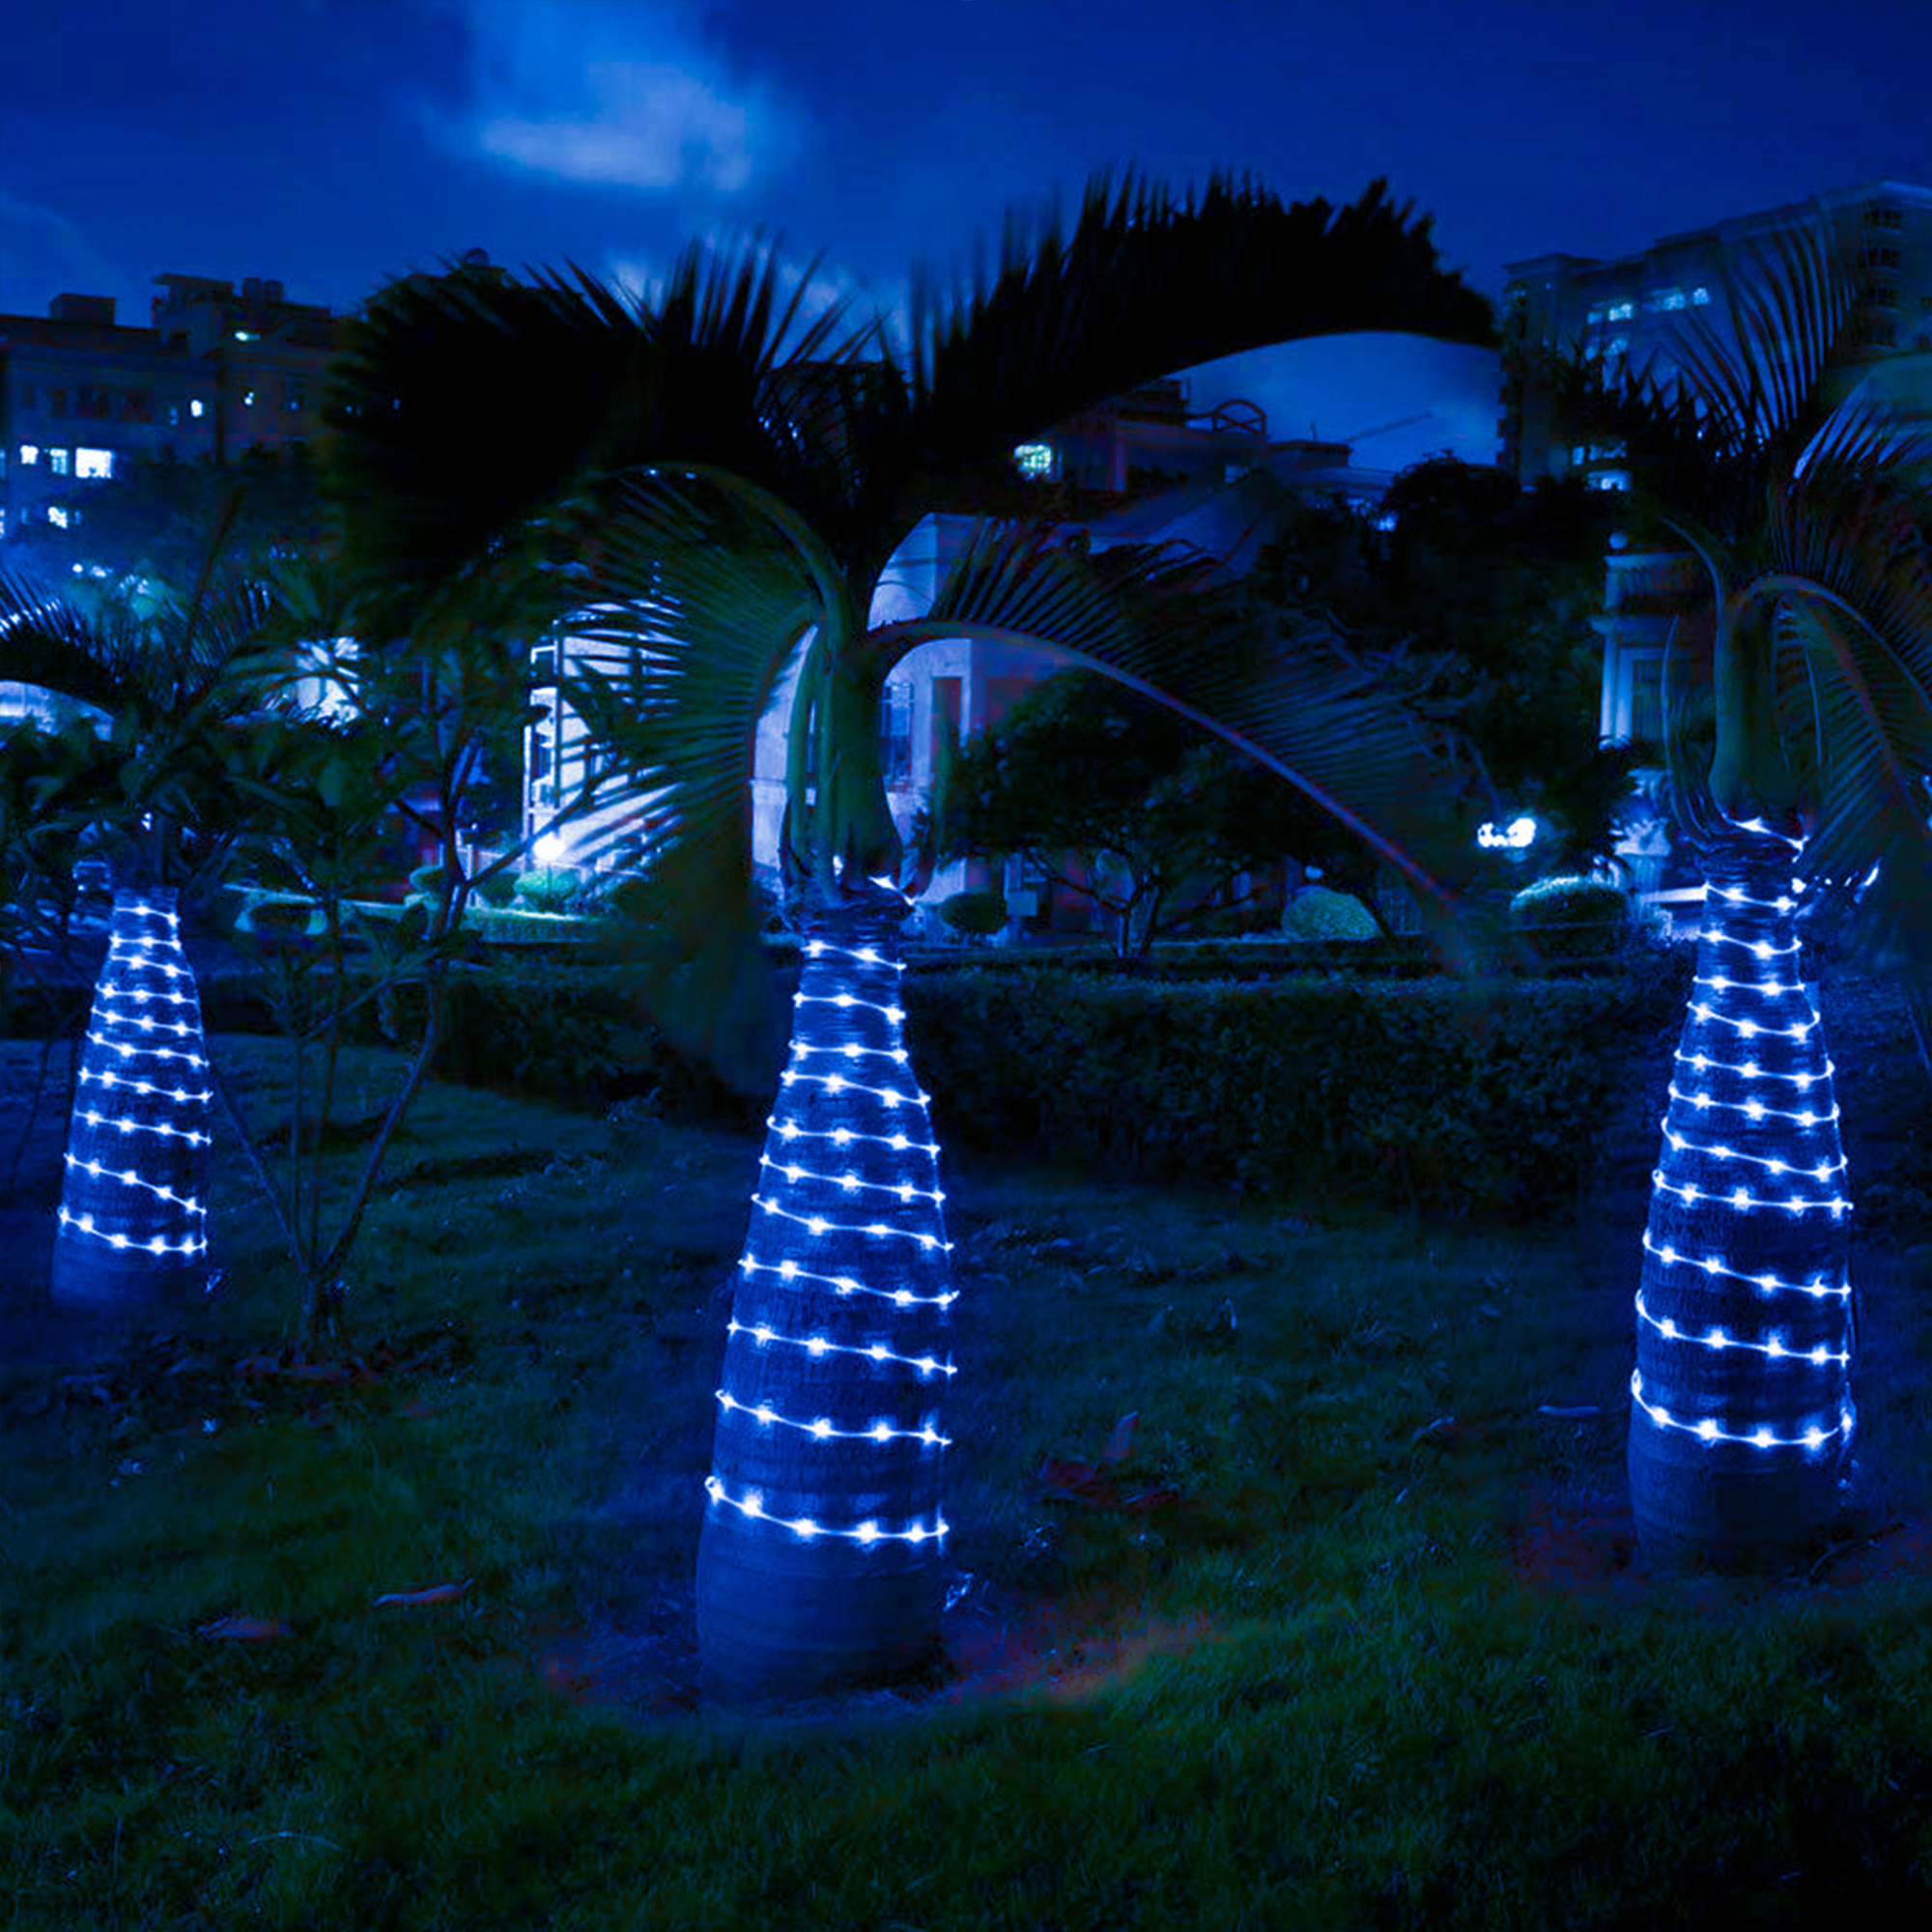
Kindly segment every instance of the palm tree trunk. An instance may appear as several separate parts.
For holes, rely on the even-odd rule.
[[[696,1618],[707,1681],[721,1695],[795,1696],[904,1674],[927,1664],[937,1652],[944,1521],[940,1512],[943,1396],[955,1371],[946,1345],[952,1281],[928,1113],[904,1046],[897,931],[909,905],[898,893],[874,889],[809,914],[789,1061],[769,1125],[724,1357],[713,1464],[698,1557]]]
[[[52,1265],[52,1292],[55,1302],[105,1314],[136,1313],[160,1301],[184,1299],[206,1277],[206,1200],[213,1095],[195,980],[181,945],[174,890],[118,892],[111,916],[108,952],[97,983],[77,1075]]]
[[[1640,1546],[1653,1560],[1744,1571],[1785,1568],[1814,1545],[1842,1505],[1855,1415],[1850,1387],[1854,1326],[1849,1263],[1850,1203],[1833,1078],[1818,1014],[1803,981],[1794,921],[1798,891],[1791,874],[1803,843],[1751,824],[1727,826],[1706,852],[1707,895],[1690,1006],[1673,1069],[1663,1141],[1643,1244],[1628,1466]]]

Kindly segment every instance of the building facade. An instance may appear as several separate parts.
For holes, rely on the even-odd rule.
[[[1672,350],[1688,317],[1700,318],[1725,342],[1737,341],[1726,294],[1733,278],[1747,273],[1758,251],[1802,229],[1821,227],[1856,275],[1852,355],[1839,380],[1847,387],[1865,380],[1909,416],[1932,416],[1932,186],[1885,179],[1663,238],[1638,254],[1608,261],[1554,253],[1509,265],[1498,431],[1502,464],[1523,483],[1579,473],[1609,492],[1628,487],[1620,447],[1574,444],[1561,430],[1538,351],[1572,351],[1667,383],[1676,370]],[[1662,663],[1672,631],[1711,621],[1700,579],[1688,557],[1626,553],[1613,537],[1605,588],[1601,729],[1605,741],[1661,742],[1663,728]],[[1693,889],[1689,873],[1653,814],[1634,813],[1619,850],[1639,892],[1667,900]]]
[[[64,521],[77,510],[84,520],[84,483],[111,478],[120,465],[141,457],[229,460],[253,447],[281,447],[307,440],[320,427],[324,371],[335,346],[341,320],[325,307],[289,302],[278,281],[247,279],[242,284],[171,273],[156,277],[160,287],[146,327],[120,323],[113,298],[70,294],[54,297],[45,317],[0,316],[0,544],[28,535],[36,524]]]
[[[1202,550],[1237,574],[1279,527],[1284,505],[1314,497],[1371,506],[1388,486],[1389,472],[1354,468],[1346,443],[1270,440],[1263,412],[1238,399],[1197,413],[1182,382],[1171,379],[1093,411],[1012,452],[1018,474],[1062,485],[1092,543],[1181,543]],[[888,680],[881,702],[880,730],[889,801],[902,835],[910,836],[919,807],[928,797],[942,744],[994,725],[1061,666],[1043,653],[1003,643],[963,639],[935,640],[912,651]],[[581,785],[589,748],[578,721],[539,690],[544,714],[531,725],[526,744],[526,833],[542,855],[564,864],[639,806],[612,809],[550,838],[545,831],[559,803]],[[869,615],[874,626],[917,617],[930,607],[948,570],[977,525],[967,513],[946,512],[924,517],[899,548],[879,582]],[[753,861],[762,875],[776,880],[785,802],[786,732],[797,678],[783,681],[759,726],[752,785]],[[1091,920],[1091,903],[1065,895],[1056,905],[1044,880],[1027,876],[1016,860],[1003,867],[956,860],[941,869],[923,896],[930,907],[956,891],[989,886],[1004,891],[1012,916],[1080,929]],[[598,660],[594,646],[567,639],[538,647],[538,677]]]

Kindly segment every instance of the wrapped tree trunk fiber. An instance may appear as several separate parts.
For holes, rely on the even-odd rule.
[[[56,1305],[106,1314],[130,1313],[191,1293],[206,1279],[207,1197],[213,1095],[195,980],[180,943],[176,894],[171,888],[118,892],[111,916],[108,951],[96,988],[79,1063],[53,1256],[51,1288]]]
[[[908,1674],[937,1655],[945,1526],[941,1510],[944,1398],[956,1371],[947,1345],[952,1282],[935,1142],[904,1041],[898,929],[909,904],[897,891],[875,886],[808,915],[790,1053],[768,1127],[725,1345],[697,1574],[697,1628],[708,1685],[728,1697],[798,1696]]]
[[[1855,1322],[1849,1265],[1851,1208],[1830,1057],[1815,1005],[1803,980],[1794,919],[1802,887],[1793,877],[1803,844],[1756,824],[1730,827],[1706,853],[1707,895],[1690,1005],[1676,1056],[1643,1249],[1628,1463],[1639,1544],[1652,1561],[1727,1569],[1788,1568],[1824,1535],[1843,1504],[1855,1417],[1851,1387]]]

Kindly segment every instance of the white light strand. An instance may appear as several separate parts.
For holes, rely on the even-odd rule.
[[[864,964],[902,973],[905,969],[902,961],[886,957],[874,947],[856,949],[841,947],[832,942],[814,939],[807,943],[803,949],[805,956],[815,959],[833,953],[842,954]]]
[[[911,1368],[923,1377],[938,1373],[950,1378],[957,1373],[955,1365],[942,1362],[932,1356],[913,1357],[895,1352],[881,1343],[860,1346],[834,1343],[825,1336],[798,1337],[783,1335],[763,1324],[748,1326],[733,1319],[727,1325],[728,1335],[748,1335],[761,1347],[776,1345],[800,1349],[814,1359],[830,1355],[860,1357],[881,1364],[895,1364]]]
[[[1668,1408],[1646,1401],[1640,1372],[1632,1372],[1631,1391],[1637,1407],[1658,1427],[1687,1434],[1705,1443],[1734,1443],[1762,1449],[1796,1448],[1816,1451],[1837,1436],[1851,1437],[1855,1420],[1849,1407],[1840,1408],[1838,1427],[1828,1431],[1815,1425],[1799,1435],[1781,1436],[1766,1425],[1741,1430],[1727,1429],[1713,1417],[1689,1422],[1672,1415]]]
[[[192,1146],[212,1146],[212,1135],[163,1122],[150,1123],[127,1118],[108,1116],[89,1109],[77,1111],[75,1118],[92,1126],[112,1128],[122,1134],[145,1133],[163,1138],[181,1139]]]
[[[876,1521],[867,1520],[850,1529],[829,1527],[809,1517],[789,1519],[774,1516],[765,1509],[760,1492],[749,1491],[741,1497],[733,1497],[717,1476],[708,1477],[704,1488],[714,1501],[752,1519],[789,1530],[803,1542],[824,1537],[852,1541],[864,1546],[894,1542],[917,1545],[945,1538],[951,1525],[937,1516],[930,1526],[915,1521],[907,1528],[896,1530],[882,1528]]]
[[[902,1440],[912,1440],[935,1447],[951,1446],[951,1438],[941,1435],[929,1422],[919,1429],[904,1429],[883,1418],[867,1427],[856,1430],[838,1429],[827,1416],[806,1423],[781,1415],[765,1404],[752,1405],[737,1401],[721,1388],[714,1393],[721,1406],[727,1411],[748,1414],[762,1425],[788,1428],[821,1440],[863,1440],[884,1445]]]
[[[77,1082],[137,1093],[144,1095],[164,1097],[185,1104],[212,1104],[213,1091],[196,1093],[160,1087],[147,1081],[118,1075],[110,1070],[98,1073],[82,1068],[77,1074]]]
[[[146,1015],[136,1016],[116,1012],[106,1004],[110,998],[122,996],[118,988],[112,994],[104,987],[97,997],[93,1019],[99,1023],[129,1027],[144,1033],[168,1033],[180,1038],[198,1037],[201,1030],[189,1022],[162,1020]]]
[[[761,1155],[760,1165],[782,1175],[791,1182],[810,1181],[837,1186],[843,1192],[849,1194],[865,1189],[891,1194],[905,1204],[922,1199],[941,1204],[946,1198],[942,1190],[914,1188],[909,1182],[888,1182],[865,1180],[855,1174],[830,1175],[777,1161],[768,1155]]]
[[[1762,1344],[1735,1337],[1718,1323],[1701,1333],[1687,1331],[1669,1318],[1660,1319],[1651,1315],[1640,1293],[1634,1297],[1637,1317],[1666,1341],[1706,1348],[1714,1352],[1739,1351],[1818,1367],[1850,1365],[1849,1351],[1836,1351],[1820,1343],[1808,1349],[1790,1347],[1775,1332]]]
[[[768,1215],[781,1217],[804,1226],[814,1236],[833,1234],[860,1234],[875,1239],[897,1238],[913,1241],[923,1251],[950,1251],[954,1244],[921,1232],[895,1229],[884,1223],[847,1224],[829,1221],[817,1214],[798,1214],[764,1197],[753,1195],[753,1204]]]
[[[852,1093],[867,1094],[877,1098],[889,1109],[895,1109],[901,1105],[923,1105],[930,1101],[931,1094],[921,1091],[908,1094],[891,1089],[875,1088],[839,1074],[820,1075],[786,1070],[781,1076],[781,1085],[788,1087],[799,1084],[811,1084],[821,1086],[829,1093]]]
[[[88,1213],[73,1214],[63,1205],[58,1211],[61,1224],[92,1236],[118,1251],[138,1251],[159,1256],[173,1254],[191,1256],[205,1253],[208,1245],[205,1236],[189,1236],[177,1243],[157,1235],[145,1240],[119,1232],[107,1233],[97,1227],[94,1216]]]
[[[1755,1099],[1740,1102],[1720,1100],[1706,1092],[1686,1092],[1673,1084],[1667,1089],[1669,1097],[1703,1110],[1716,1109],[1739,1113],[1753,1122],[1768,1120],[1783,1120],[1807,1127],[1828,1126],[1838,1122],[1841,1109],[1834,1103],[1828,1115],[1809,1110],[1787,1110],[1771,1107]]]
[[[1731,1148],[1726,1144],[1707,1144],[1690,1141],[1670,1127],[1667,1115],[1661,1122],[1666,1142],[1678,1151],[1701,1153],[1720,1163],[1740,1161],[1761,1167],[1771,1174],[1786,1175],[1827,1182],[1846,1168],[1847,1162],[1842,1155],[1834,1162],[1821,1162],[1815,1166],[1806,1166],[1779,1157],[1752,1155]]]
[[[902,1065],[908,1063],[909,1055],[905,1047],[882,1048],[867,1047],[851,1042],[829,1045],[818,1045],[795,1040],[790,1049],[792,1058],[812,1054],[832,1056],[851,1060],[867,1057],[884,1058]]]
[[[798,991],[791,998],[795,1009],[810,1005],[826,1005],[841,1009],[862,1009],[879,1012],[892,1024],[902,1023],[906,1016],[904,1009],[897,1006],[869,1001],[848,993],[842,993],[833,996],[810,996]]]
[[[1703,1200],[1723,1204],[1742,1212],[1765,1210],[1797,1214],[1812,1211],[1827,1211],[1836,1219],[1849,1211],[1852,1202],[1842,1196],[1809,1202],[1797,1195],[1781,1201],[1756,1197],[1744,1185],[1728,1191],[1700,1189],[1693,1183],[1676,1184],[1667,1180],[1661,1169],[1653,1171],[1652,1179],[1655,1190],[1673,1195],[1689,1204]]]
[[[1701,1052],[1686,1055],[1680,1046],[1674,1057],[1699,1069],[1737,1073],[1743,1079],[1781,1079],[1791,1081],[1800,1092],[1807,1092],[1811,1086],[1835,1073],[1835,1064],[1828,1058],[1823,1070],[1792,1073],[1763,1069],[1755,1061],[1729,1063],[1716,1060]]]
[[[1742,1037],[1784,1037],[1801,1040],[1808,1037],[1818,1025],[1816,1018],[1791,1027],[1777,1028],[1749,1018],[1738,1019],[1719,1013],[1709,1004],[1692,1005],[1691,1010],[1695,1015],[1709,1022],[1733,1028]]]
[[[97,1179],[106,1179],[117,1183],[144,1191],[168,1204],[180,1207],[190,1214],[205,1215],[207,1210],[203,1204],[193,1198],[176,1193],[172,1188],[144,1179],[135,1169],[113,1169],[97,1160],[83,1160],[69,1152],[63,1156],[68,1168],[84,1172]]]
[[[1819,1275],[1802,1283],[1786,1280],[1770,1270],[1753,1272],[1733,1268],[1713,1255],[1701,1259],[1678,1253],[1671,1244],[1655,1242],[1647,1228],[1642,1235],[1643,1247],[1666,1267],[1682,1267],[1711,1276],[1736,1280],[1759,1289],[1764,1294],[1802,1293],[1816,1299],[1833,1298],[1849,1300],[1852,1293],[1849,1283],[1833,1284]]]
[[[888,1301],[900,1308],[928,1307],[945,1310],[958,1298],[958,1291],[952,1291],[930,1295],[920,1295],[905,1288],[886,1289],[871,1287],[849,1275],[838,1276],[808,1270],[789,1259],[776,1264],[763,1263],[748,1252],[738,1263],[741,1273],[770,1273],[788,1281],[816,1283],[831,1288],[837,1296],[864,1295]]]
[[[138,1056],[182,1063],[198,1069],[206,1069],[211,1064],[202,1057],[178,1049],[127,1044],[99,1034],[89,1033],[85,1037],[87,1040],[118,1054],[125,1060]],[[181,1032],[191,1033],[191,1029],[183,1028]]]
[[[765,1125],[778,1132],[787,1143],[803,1139],[822,1140],[841,1149],[858,1144],[870,1143],[901,1151],[918,1151],[937,1159],[940,1150],[936,1143],[915,1142],[902,1132],[886,1135],[865,1133],[842,1127],[830,1130],[812,1130],[800,1127],[794,1122],[768,1116]]]

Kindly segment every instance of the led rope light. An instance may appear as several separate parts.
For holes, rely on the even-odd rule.
[[[868,1588],[867,1577],[902,1577],[916,1548],[932,1564],[948,1529],[939,1507],[941,1460],[950,1443],[933,1399],[959,1373],[945,1345],[949,1312],[954,1300],[936,1145],[906,1046],[895,934],[910,901],[882,888],[827,911],[804,942],[789,1055],[769,1118],[717,1394],[718,1426],[700,1558],[700,1633],[731,1613],[706,1590],[707,1566],[740,1561],[728,1551],[781,1535],[788,1546],[817,1545],[843,1587]]]
[[[1741,1113],[1750,1120],[1784,1119],[1805,1126],[1828,1124],[1840,1119],[1840,1111],[1835,1103],[1828,1115],[1821,1115],[1809,1110],[1785,1110],[1770,1107],[1754,1098],[1742,1102],[1723,1101],[1705,1092],[1685,1092],[1673,1083],[1667,1090],[1670,1098],[1683,1101],[1702,1111],[1720,1109]]]
[[[1679,1047],[1674,1057],[1703,1071],[1734,1072],[1744,1079],[1773,1078],[1789,1080],[1802,1092],[1807,1092],[1812,1085],[1829,1078],[1835,1072],[1835,1064],[1827,1058],[1822,1068],[1797,1071],[1782,1071],[1764,1068],[1757,1062],[1732,1063],[1717,1060],[1702,1052],[1688,1054]]]
[[[859,1430],[840,1430],[826,1416],[808,1423],[780,1415],[767,1405],[750,1406],[739,1402],[722,1389],[714,1392],[722,1409],[749,1414],[761,1425],[789,1428],[809,1435],[817,1440],[864,1440],[881,1443],[902,1439],[918,1440],[930,1446],[951,1446],[951,1438],[941,1435],[929,1422],[917,1430],[899,1428],[883,1419]]]
[[[1808,1535],[1828,1519],[1855,1420],[1849,1385],[1854,1352],[1845,1158],[1830,1061],[1813,997],[1804,983],[1794,919],[1803,888],[1783,885],[1803,842],[1758,825],[1735,826],[1713,853],[1694,980],[1664,1119],[1634,1307],[1637,1361],[1632,1379],[1631,1477],[1640,1535],[1716,1560],[1747,1560]]]
[[[936,1373],[952,1377],[957,1369],[931,1356],[914,1357],[895,1352],[884,1344],[851,1345],[836,1343],[821,1335],[800,1337],[781,1334],[765,1325],[745,1325],[733,1319],[727,1325],[727,1335],[749,1335],[761,1347],[776,1345],[799,1349],[817,1360],[828,1355],[861,1357],[876,1363],[904,1365],[915,1369],[923,1377]]]
[[[1670,1245],[1655,1243],[1647,1228],[1642,1236],[1644,1251],[1657,1259],[1662,1266],[1693,1269],[1715,1278],[1719,1276],[1749,1284],[1764,1293],[1801,1293],[1819,1300],[1830,1297],[1849,1299],[1852,1292],[1848,1283],[1833,1286],[1820,1275],[1804,1282],[1788,1281],[1771,1272],[1748,1272],[1730,1267],[1714,1255],[1700,1259],[1676,1252]]]
[[[734,1498],[716,1476],[707,1478],[704,1488],[713,1501],[740,1513],[743,1517],[790,1531],[799,1540],[806,1543],[822,1537],[868,1546],[881,1543],[903,1543],[915,1546],[945,1538],[951,1526],[937,1516],[929,1525],[915,1521],[903,1530],[882,1529],[875,1520],[866,1520],[847,1530],[822,1525],[810,1517],[787,1519],[777,1516],[765,1508],[762,1495],[754,1491]]]
[[[116,897],[106,953],[96,990],[75,1079],[80,1098],[71,1116],[53,1260],[54,1297],[99,1306],[143,1299],[166,1277],[177,1281],[207,1255],[206,1171],[212,1089],[185,1076],[209,1072],[193,974],[182,952],[172,893],[122,893]]]
[[[943,1191],[932,1189],[917,1189],[909,1182],[867,1181],[852,1172],[836,1176],[804,1169],[795,1164],[775,1162],[769,1155],[761,1155],[761,1166],[772,1168],[793,1183],[803,1180],[814,1180],[837,1186],[847,1193],[867,1189],[889,1193],[903,1203],[924,1198],[939,1203],[946,1199]]]
[[[1827,1182],[1837,1173],[1844,1170],[1846,1162],[1842,1154],[1835,1162],[1826,1161],[1813,1168],[1802,1168],[1780,1156],[1763,1156],[1748,1154],[1723,1144],[1708,1144],[1692,1142],[1670,1127],[1667,1115],[1661,1122],[1666,1142],[1679,1151],[1691,1151],[1704,1153],[1720,1162],[1741,1161],[1764,1167],[1768,1172],[1781,1175],[1787,1173]]]
[[[182,1129],[165,1122],[149,1123],[126,1118],[106,1116],[93,1110],[82,1110],[73,1117],[95,1127],[107,1126],[123,1134],[147,1133],[165,1138],[178,1138],[196,1146],[212,1146],[212,1136],[193,1130]]]
[[[1651,1314],[1640,1292],[1635,1299],[1636,1314],[1666,1341],[1707,1348],[1718,1352],[1739,1350],[1776,1360],[1785,1360],[1818,1367],[1850,1365],[1850,1350],[1833,1350],[1820,1342],[1807,1350],[1788,1347],[1776,1332],[1761,1344],[1730,1335],[1723,1328],[1715,1326],[1702,1335],[1682,1331],[1671,1318],[1659,1319]]]
[[[1798,1435],[1780,1436],[1767,1424],[1745,1430],[1728,1430],[1712,1417],[1690,1423],[1674,1416],[1666,1407],[1646,1401],[1640,1373],[1633,1371],[1631,1388],[1635,1406],[1662,1429],[1681,1432],[1707,1443],[1734,1443],[1760,1449],[1792,1448],[1815,1452],[1834,1437],[1850,1438],[1856,1423],[1849,1408],[1840,1411],[1838,1425],[1829,1431],[1813,1425]]]
[[[900,1307],[929,1306],[945,1310],[959,1297],[956,1290],[922,1297],[906,1288],[887,1289],[869,1287],[848,1275],[834,1276],[806,1269],[789,1259],[776,1264],[763,1263],[748,1252],[737,1264],[742,1273],[769,1272],[788,1281],[815,1282],[830,1286],[839,1297],[862,1293],[888,1300]]]
[[[901,1131],[887,1135],[861,1133],[842,1127],[827,1131],[814,1131],[802,1128],[792,1122],[768,1117],[765,1124],[786,1143],[801,1139],[823,1140],[840,1149],[868,1142],[897,1150],[923,1152],[936,1159],[941,1151],[936,1143],[916,1143]]]

